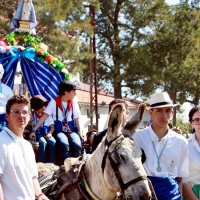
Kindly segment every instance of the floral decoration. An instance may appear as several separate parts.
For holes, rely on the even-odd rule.
[[[46,62],[49,65],[51,65],[55,67],[59,74],[61,72],[65,73],[65,79],[69,80],[71,77],[71,75],[68,71],[63,63],[57,58],[56,58],[52,55],[50,55],[47,51],[48,46],[43,43],[42,42],[43,38],[39,38],[30,34],[31,33],[25,32],[13,32],[11,33],[6,35],[6,37],[1,39],[0,42],[0,53],[5,53],[13,50],[14,49],[23,53],[23,51],[25,52],[30,51],[30,47],[31,49],[35,49],[31,51],[35,54],[35,56],[39,57],[42,62]]]

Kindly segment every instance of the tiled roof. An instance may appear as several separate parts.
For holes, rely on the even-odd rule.
[[[76,94],[78,98],[79,103],[82,104],[90,104],[90,85],[84,83],[80,83],[80,81],[78,84],[81,89],[82,90],[76,90]],[[113,99],[114,101],[114,94],[102,89],[98,90],[98,96],[97,94],[98,104],[101,105],[109,105],[109,104]],[[131,100],[133,99],[127,98],[122,98],[128,103],[129,109],[130,107],[134,108],[133,107],[137,108],[139,105],[139,103],[136,103]]]

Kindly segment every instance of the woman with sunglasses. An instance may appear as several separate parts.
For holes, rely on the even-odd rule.
[[[188,148],[189,166],[189,177],[182,180],[182,187],[183,199],[192,200],[198,200],[200,197],[200,108],[199,106],[195,106],[190,110],[189,115],[189,121],[192,128],[192,130],[193,134],[188,138]]]

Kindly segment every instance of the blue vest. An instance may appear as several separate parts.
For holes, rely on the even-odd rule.
[[[178,182],[177,178],[167,177],[162,177],[148,176],[148,177],[151,181],[157,197],[158,199],[159,200],[181,200],[181,196],[180,194]]]

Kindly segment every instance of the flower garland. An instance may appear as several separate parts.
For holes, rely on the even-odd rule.
[[[46,45],[43,43],[42,42],[43,38],[38,38],[34,36],[27,32],[13,32],[11,33],[6,35],[6,37],[1,39],[0,42],[0,53],[5,53],[13,49],[14,48],[18,50],[19,51],[30,51],[30,47],[35,56],[38,56],[42,62],[46,62],[48,65],[49,66],[51,65],[55,67],[58,72],[58,73],[63,72],[65,75],[65,79],[70,80],[71,76],[71,75],[68,71],[63,63],[58,59],[51,55],[47,52],[47,45]]]

